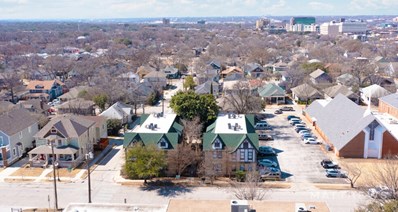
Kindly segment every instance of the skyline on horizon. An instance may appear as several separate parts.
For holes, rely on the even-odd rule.
[[[34,19],[91,19],[146,18],[177,17],[212,17],[235,16],[334,16],[379,15],[397,15],[398,7],[398,0],[352,0],[348,1],[340,0],[336,0],[332,2],[321,0],[314,1],[310,0],[295,1],[291,0],[199,0],[150,0],[144,1],[138,0],[103,0],[99,2],[92,0],[82,0],[78,1],[66,0],[59,0],[55,1],[47,0],[0,0],[0,20],[12,20],[19,19],[23,20]]]

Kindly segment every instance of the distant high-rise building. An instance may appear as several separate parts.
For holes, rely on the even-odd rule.
[[[206,24],[206,21],[202,19],[202,20],[197,21],[197,24]]]
[[[265,19],[263,18],[256,21],[256,29],[258,30],[262,30],[266,27],[270,25],[270,19]]]
[[[396,18],[393,18],[393,22],[398,22],[398,17],[394,17]]]
[[[315,23],[315,17],[292,17],[290,20],[290,24],[286,24],[286,29],[287,31],[296,32],[317,32],[319,28]]]
[[[166,25],[169,24],[170,24],[170,19],[166,18],[163,18],[162,23]]]
[[[327,23],[325,23],[321,24],[320,29],[320,34],[323,35],[335,36],[341,34],[366,34],[367,28],[367,23],[363,21],[346,21],[345,19],[341,19],[339,20],[344,20],[339,22],[334,21]]]

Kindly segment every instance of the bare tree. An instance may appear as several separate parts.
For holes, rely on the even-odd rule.
[[[259,173],[255,171],[249,171],[248,173],[247,171],[245,178],[245,182],[236,182],[238,181],[231,182],[231,191],[234,195],[237,198],[241,200],[263,200],[266,194],[268,189],[264,185],[264,183],[262,183],[261,177]]]
[[[174,170],[175,170],[176,174],[177,175],[181,175],[188,167],[192,165],[196,165],[199,160],[201,156],[201,155],[196,154],[193,146],[189,144],[187,144],[181,143],[183,144],[178,144],[176,149],[172,150],[169,150],[167,156],[168,161],[169,169]]]
[[[398,199],[398,156],[396,155],[388,155],[384,160],[379,163],[375,164],[374,165],[371,170],[371,174],[372,180],[369,181],[370,186],[373,187],[379,186],[383,186],[389,189],[392,193],[392,198],[396,200]],[[383,201],[387,201],[387,199],[380,199]]]
[[[346,163],[342,164],[342,168],[347,172],[345,174],[347,178],[350,182],[351,189],[352,188],[354,188],[357,181],[361,176],[362,175],[363,167],[361,163],[354,163],[344,162]]]
[[[261,98],[253,94],[253,93],[248,83],[249,82],[239,81],[233,85],[231,90],[226,91],[227,94],[224,97],[224,102],[223,109],[227,111],[231,111],[240,114],[254,113],[262,110],[262,102]]]
[[[198,115],[191,120],[184,120],[186,119],[181,120],[182,123],[184,127],[183,135],[184,137],[184,141],[189,144],[200,142],[201,135],[203,127],[203,123],[201,123],[200,118]]]
[[[14,71],[9,70],[1,73],[0,74],[2,75],[4,83],[4,85],[0,85],[0,87],[2,86],[6,88],[10,93],[11,97],[11,101],[14,103],[16,103],[17,99],[16,101],[15,91],[14,93],[16,87],[23,84],[22,83],[21,80],[18,74]]]

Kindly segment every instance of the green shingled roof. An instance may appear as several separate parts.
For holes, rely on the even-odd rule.
[[[258,150],[259,144],[258,135],[255,131],[254,126],[254,115],[245,115],[246,121],[247,134],[218,134],[214,133],[215,126],[216,121],[208,127],[207,128],[206,133],[203,134],[203,150],[212,150],[212,144],[215,140],[218,137],[223,144],[223,147],[229,149],[233,152],[240,146],[242,142],[246,139],[254,146],[254,148]]]
[[[176,147],[182,135],[183,128],[184,127],[176,122],[174,122],[167,133],[139,133],[129,132],[125,133],[123,145],[125,147],[129,146],[133,141],[142,141],[145,146],[150,145],[157,145],[159,141],[163,138],[165,138],[169,144],[169,149],[177,148]],[[149,116],[148,114],[143,114],[140,118],[140,125],[142,125]]]
[[[261,97],[276,97],[285,96],[286,94],[285,90],[284,90],[279,86],[273,83],[269,83],[262,87],[258,88],[258,92]]]

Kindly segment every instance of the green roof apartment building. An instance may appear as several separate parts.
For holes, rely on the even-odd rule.
[[[203,135],[203,150],[205,154],[205,163],[219,176],[233,173],[236,170],[256,170],[256,160],[259,144],[258,135],[255,131],[254,126],[254,115],[233,114],[227,113],[229,114],[219,114],[216,121],[214,123],[207,127],[206,131]]]
[[[126,133],[124,139],[124,147],[130,146],[137,142],[141,142],[145,146],[151,145],[155,145],[164,150],[175,149],[180,140],[181,140],[183,128],[181,125],[176,122],[176,114],[163,114],[165,115],[154,113],[156,114],[144,114],[140,117],[136,126],[132,131]]]
[[[287,31],[296,32],[315,32],[319,31],[319,26],[317,26],[315,22],[316,22],[315,17],[293,17],[290,19],[290,23],[286,25],[286,29]]]

